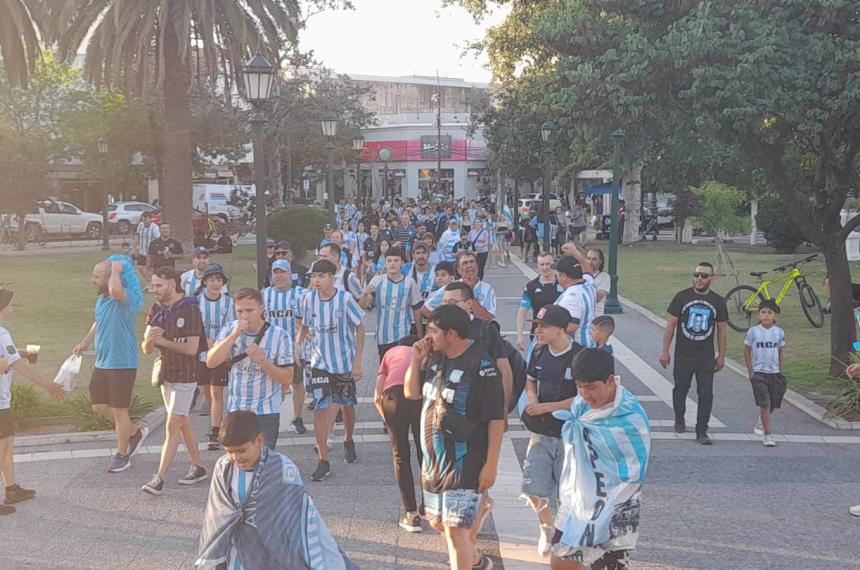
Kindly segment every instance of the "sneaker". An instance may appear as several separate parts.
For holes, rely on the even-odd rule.
[[[423,531],[421,524],[421,518],[417,515],[410,515],[406,512],[401,518],[399,522],[400,527],[408,532],[413,533],[418,533]]]
[[[186,476],[178,480],[179,485],[191,485],[204,480],[207,478],[207,473],[204,467],[195,465],[191,465]]]
[[[550,525],[540,524],[540,534],[537,549],[539,556],[546,558],[551,556],[552,542],[555,532],[554,526]]]
[[[686,429],[685,421],[683,420],[676,420],[674,423],[674,431],[677,433],[685,433]]]
[[[128,457],[135,455],[140,449],[142,443],[146,437],[149,433],[149,427],[140,427],[137,431],[129,440],[128,447]]]
[[[118,473],[127,470],[131,466],[130,459],[129,455],[124,455],[120,453],[116,453],[110,465],[107,469],[107,473]]]
[[[344,461],[347,463],[354,463],[358,460],[355,450],[355,444],[353,440],[348,442],[344,442]]]
[[[753,431],[754,435],[760,436],[764,435],[764,429],[763,424],[760,417],[759,417]]]
[[[330,475],[331,472],[330,461],[320,460],[317,467],[310,477],[312,481],[322,481]]]
[[[216,451],[220,449],[219,432],[217,428],[212,427],[207,435],[207,450],[212,451]]]
[[[472,566],[473,570],[493,570],[494,565],[491,559],[486,556],[482,555],[480,560],[478,564]]]
[[[763,440],[762,442],[763,446],[768,447],[776,447],[776,443],[774,439],[773,434],[769,433],[764,433],[763,436]]]
[[[152,479],[141,488],[143,491],[152,495],[158,496],[163,495],[164,481],[155,474]]]
[[[696,435],[696,442],[702,445],[712,445],[713,442],[706,432],[703,432]]]
[[[297,434],[304,434],[308,431],[303,422],[303,419],[300,417],[296,417],[291,423],[295,429]]]
[[[9,515],[10,515],[16,512],[16,511],[15,507],[3,505],[0,505],[0,516]]]
[[[860,505],[856,505],[856,506],[849,507],[849,513],[854,516],[860,517]]]
[[[5,504],[10,505],[31,499],[36,495],[36,491],[25,489],[16,484],[10,487],[6,487],[5,492]]]
[[[427,520],[426,509],[424,504],[423,504],[419,507],[418,512],[418,516],[423,520]]]

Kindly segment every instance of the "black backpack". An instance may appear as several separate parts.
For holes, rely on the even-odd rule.
[[[520,396],[524,390],[526,382],[526,372],[527,366],[523,357],[513,344],[505,339],[501,338],[508,359],[513,373],[512,390],[511,397],[508,405],[507,414],[515,409]],[[479,332],[476,342],[486,350],[488,354],[493,354],[495,346],[495,337],[501,335],[499,322],[494,321],[485,321]]]

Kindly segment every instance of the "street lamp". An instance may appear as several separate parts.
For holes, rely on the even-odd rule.
[[[100,162],[102,173],[103,206],[102,219],[102,251],[110,251],[108,225],[108,191],[106,177],[106,159],[109,149],[107,140],[101,136],[97,142],[97,149],[100,156]]]
[[[613,141],[614,150],[613,163],[613,180],[611,208],[610,245],[609,249],[608,270],[610,277],[610,291],[606,299],[604,309],[605,314],[621,314],[623,311],[618,299],[617,284],[618,280],[617,267],[618,244],[620,239],[619,214],[619,193],[621,189],[621,170],[622,148],[624,132],[619,129],[612,133],[611,137]]]
[[[326,146],[327,156],[327,167],[326,192],[329,206],[333,212],[334,200],[334,180],[333,163],[334,139],[337,133],[338,121],[336,114],[332,112],[325,112],[320,114],[320,121],[323,133],[327,140]]]
[[[352,139],[352,147],[355,153],[356,168],[355,177],[356,198],[360,208],[364,208],[366,206],[363,193],[363,188],[360,179],[360,160],[364,145],[364,137],[359,134]]]
[[[549,190],[551,182],[550,166],[551,156],[550,141],[554,125],[550,120],[546,120],[540,128],[540,134],[543,145],[544,163],[543,189],[542,196],[543,224],[543,253],[546,254],[550,251],[550,235],[549,212]]]
[[[393,158],[393,152],[387,147],[381,147],[378,152],[378,158],[384,163],[383,186],[382,196],[384,200],[389,200],[388,191],[388,162]],[[393,205],[393,198],[391,202]]]
[[[255,177],[256,244],[257,252],[258,288],[262,289],[267,281],[269,268],[266,252],[266,215],[263,149],[263,127],[267,119],[262,110],[264,105],[270,98],[275,81],[275,70],[262,54],[257,53],[247,62],[242,72],[246,99],[255,109],[249,120],[253,130],[253,146]]]

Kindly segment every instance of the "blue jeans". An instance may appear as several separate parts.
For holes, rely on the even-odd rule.
[[[264,442],[265,446],[273,450],[275,450],[279,435],[280,417],[279,413],[269,414],[258,415],[260,430],[264,438]]]

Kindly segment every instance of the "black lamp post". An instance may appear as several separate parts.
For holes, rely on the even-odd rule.
[[[613,141],[614,150],[613,163],[613,181],[611,205],[610,245],[609,249],[608,270],[610,277],[610,291],[606,299],[604,309],[605,314],[619,314],[623,313],[618,297],[617,284],[618,280],[617,269],[618,245],[620,240],[619,199],[622,184],[621,177],[621,169],[622,147],[624,136],[624,132],[620,129],[613,132],[611,136]]]
[[[265,185],[263,151],[263,127],[267,120],[262,108],[270,98],[275,82],[275,70],[262,54],[256,53],[243,69],[243,76],[246,100],[254,107],[254,112],[249,119],[253,130],[253,146],[255,177],[256,242],[257,252],[258,286],[261,290],[267,280],[269,268],[266,252],[266,218]]]
[[[320,114],[320,121],[323,133],[327,140],[326,146],[327,158],[327,169],[326,188],[328,208],[333,211],[335,202],[334,191],[333,152],[335,147],[334,143],[334,139],[337,135],[338,121],[336,114],[332,112],[325,112]]]
[[[554,125],[551,121],[546,120],[540,128],[540,133],[543,146],[544,169],[542,199],[543,221],[543,254],[547,254],[550,250],[549,198],[549,190],[551,183],[550,167],[551,157],[550,141]]]
[[[364,137],[359,134],[352,139],[352,147],[355,153],[355,161],[356,165],[355,178],[355,197],[359,207],[363,208],[366,206],[361,183],[360,176],[361,172],[360,167],[360,160],[364,145]]]
[[[106,176],[107,172],[106,165],[106,160],[109,149],[108,143],[106,139],[102,137],[97,140],[97,149],[100,156],[100,162],[102,174],[103,207],[102,216],[102,251],[110,251],[108,225],[108,192]]]

